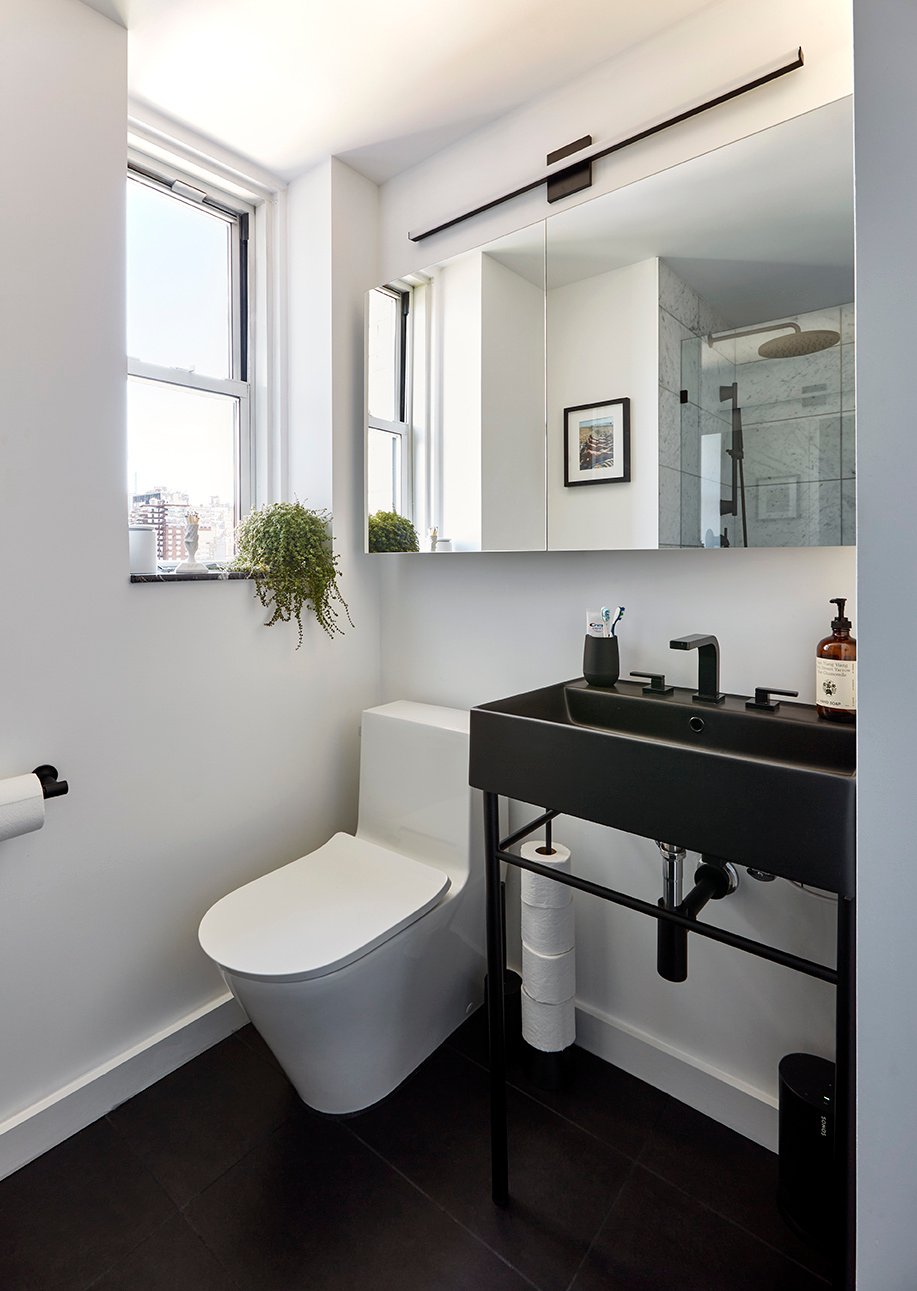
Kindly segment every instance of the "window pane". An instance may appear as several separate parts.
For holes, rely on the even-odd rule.
[[[155,523],[160,559],[184,559],[183,539],[186,514],[192,510],[200,515],[198,561],[221,560],[234,555],[236,456],[238,404],[237,398],[131,377],[128,381],[128,493],[131,523]]]
[[[370,415],[388,421],[400,420],[398,393],[398,347],[400,302],[396,297],[385,291],[375,289],[369,292],[368,337],[368,407]]]
[[[131,178],[127,186],[127,336],[129,356],[154,364],[191,370],[220,378],[232,378],[230,222],[223,218]]]
[[[401,513],[402,437],[394,433],[370,427],[368,437],[368,506],[370,515],[380,510]]]

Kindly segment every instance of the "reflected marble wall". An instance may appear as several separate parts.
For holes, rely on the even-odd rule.
[[[689,401],[681,405],[681,546],[715,545],[717,498],[702,481],[720,471],[720,497],[729,498],[732,466],[727,450],[731,446],[730,402],[719,402],[719,386],[737,382],[744,433],[748,546],[845,546],[855,542],[855,461],[854,320],[852,304],[771,321],[796,321],[803,330],[818,329],[838,331],[842,343],[807,356],[764,359],[757,352],[766,335],[745,337],[713,345],[686,337],[682,343],[682,387]],[[720,522],[732,545],[742,545],[741,518],[725,515]],[[719,452],[703,451],[705,437],[720,434]]]

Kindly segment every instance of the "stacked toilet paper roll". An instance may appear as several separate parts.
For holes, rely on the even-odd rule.
[[[558,1052],[570,1046],[575,1038],[575,959],[572,891],[568,886],[524,870],[522,876],[521,932],[522,936],[522,1032],[526,1043],[544,1052]],[[560,871],[570,871],[570,851],[560,844],[553,844],[553,853],[545,853],[545,840],[530,840],[521,847],[521,856]]]

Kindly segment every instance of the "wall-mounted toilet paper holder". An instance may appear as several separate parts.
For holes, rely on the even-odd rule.
[[[58,780],[58,770],[52,765],[44,764],[35,768],[33,773],[41,783],[43,798],[48,799],[65,795],[69,792],[69,783],[65,780]]]

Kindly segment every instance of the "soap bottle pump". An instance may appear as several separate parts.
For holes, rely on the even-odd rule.
[[[850,636],[851,622],[845,615],[846,598],[832,598],[830,602],[838,607],[838,614],[831,622],[832,634],[819,642],[816,649],[816,708],[820,717],[835,721],[853,723],[856,717],[856,641]]]

